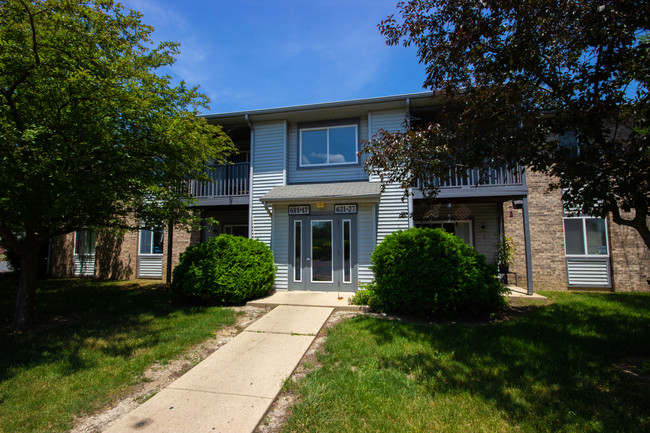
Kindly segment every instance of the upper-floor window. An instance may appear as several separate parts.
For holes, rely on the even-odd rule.
[[[355,124],[348,124],[334,126],[302,128],[299,130],[300,152],[300,166],[305,167],[335,165],[346,164],[356,164],[358,161],[357,157],[358,143],[358,126]]]

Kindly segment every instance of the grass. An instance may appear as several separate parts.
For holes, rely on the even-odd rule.
[[[87,280],[47,280],[40,282],[36,300],[36,321],[34,330],[23,334],[11,331],[12,310],[17,286],[16,280],[4,277],[0,282],[0,432],[48,432],[67,431],[73,426],[74,418],[97,410],[123,396],[137,383],[144,380],[143,371],[156,362],[164,363],[180,355],[190,347],[211,337],[216,329],[234,323],[235,313],[231,310],[213,307],[181,306],[172,304],[170,294],[155,284],[147,283],[102,282]]]
[[[650,376],[633,376],[618,366],[630,355],[647,361],[650,356],[650,293],[623,294],[546,293],[551,303],[506,321],[481,324],[418,325],[392,320],[363,316],[344,322],[331,329],[320,357],[323,367],[310,373],[297,384],[298,401],[284,427],[284,432],[424,432],[650,432]]]

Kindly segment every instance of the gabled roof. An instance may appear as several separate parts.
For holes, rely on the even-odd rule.
[[[322,201],[341,200],[378,201],[381,195],[381,190],[382,184],[379,182],[344,182],[339,183],[300,184],[283,186],[277,186],[259,199],[263,202],[293,202],[316,200]]]

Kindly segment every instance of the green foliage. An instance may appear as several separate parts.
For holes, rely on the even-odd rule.
[[[375,282],[367,284],[360,284],[359,290],[350,298],[350,305],[369,305],[376,304]]]
[[[596,217],[611,214],[616,223],[634,227],[650,249],[650,230],[647,217],[650,200],[650,153],[648,145],[650,126],[650,24],[647,17],[647,2],[639,0],[615,0],[600,2],[585,0],[499,2],[464,0],[411,0],[397,3],[398,16],[385,19],[378,25],[388,44],[414,45],[427,71],[425,86],[432,90],[440,104],[439,110],[414,121],[410,130],[396,133],[382,132],[362,150],[369,155],[364,164],[386,180],[412,186],[424,181],[424,194],[437,195],[436,178],[446,178],[457,165],[465,168],[515,167],[519,164],[556,177],[554,187],[561,188],[565,205]]]
[[[499,241],[495,243],[496,253],[496,261],[499,266],[508,266],[513,265],[516,257],[517,248],[516,245],[512,239],[512,237],[508,237],[502,234],[502,237]]]
[[[206,179],[205,166],[210,161],[223,161],[233,144],[221,129],[196,116],[199,107],[207,107],[208,99],[194,87],[173,83],[171,77],[159,72],[172,65],[180,44],[167,42],[154,46],[151,37],[153,28],[141,22],[141,15],[109,0],[0,0],[0,174],[0,235],[5,243],[21,256],[23,273],[29,274],[35,269],[36,251],[52,237],[85,228],[122,227],[138,228],[142,219],[153,227],[171,222],[185,226],[196,219],[187,206],[190,197],[186,178]],[[26,300],[20,303],[30,309],[31,297],[23,293],[33,290],[32,283],[25,283],[18,295]],[[16,324],[22,326],[29,322],[28,312],[23,311]]]
[[[387,236],[381,244],[376,247],[371,258],[373,271],[375,278],[375,293],[381,306],[388,312],[421,315],[439,315],[450,316],[460,314],[477,314],[493,311],[504,303],[502,295],[504,288],[496,279],[496,267],[487,263],[485,257],[459,238],[440,229],[414,228],[404,231],[399,231]]]
[[[221,235],[207,242],[189,247],[182,255],[179,263],[173,272],[173,281],[170,288],[173,292],[183,296],[221,305],[226,304],[238,304],[267,295],[272,291],[276,271],[273,262],[273,254],[266,244],[258,240],[229,235]]]

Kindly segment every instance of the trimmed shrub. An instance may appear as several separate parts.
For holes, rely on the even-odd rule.
[[[349,299],[350,305],[369,305],[372,298],[376,296],[374,289],[374,283],[365,284],[361,283],[359,286],[359,290]]]
[[[378,303],[387,312],[402,314],[432,316],[450,316],[462,314],[477,314],[493,311],[505,302],[502,295],[506,290],[498,280],[496,266],[487,263],[485,257],[459,238],[440,229],[420,228],[414,228],[404,231],[399,231],[387,236],[381,244],[376,247],[371,258],[375,281],[375,293]]]
[[[238,304],[267,295],[272,291],[276,271],[273,262],[273,254],[266,244],[258,240],[229,235],[221,235],[208,242],[189,247],[181,256],[180,262],[173,271],[173,279],[169,289],[179,295],[219,305]]]

